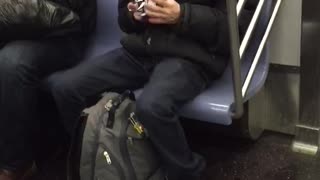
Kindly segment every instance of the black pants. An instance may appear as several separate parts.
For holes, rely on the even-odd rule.
[[[178,112],[180,107],[187,102],[191,100],[203,90],[206,86],[206,82],[196,66],[180,58],[141,58],[137,59],[123,49],[118,49],[91,60],[90,60],[72,69],[52,77],[49,82],[53,94],[62,116],[67,126],[71,128],[82,110],[86,107],[88,99],[96,95],[105,91],[113,91],[122,92],[127,89],[135,89],[144,87],[144,91],[137,101],[137,115],[139,119],[148,130],[151,140],[159,152],[167,168],[170,180],[185,180],[197,178],[205,166],[204,160],[199,156],[191,152],[178,118]]]
[[[23,167],[33,162],[35,150],[33,146],[33,141],[36,137],[32,136],[40,129],[37,119],[38,111],[38,97],[41,87],[41,83],[44,78],[56,71],[70,67],[76,64],[81,58],[82,46],[81,44],[82,40],[75,40],[57,39],[48,41],[16,41],[5,44],[0,50],[0,169],[3,168],[13,170]],[[45,122],[45,119],[40,120]]]

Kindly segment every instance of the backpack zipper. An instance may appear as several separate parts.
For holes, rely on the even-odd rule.
[[[107,128],[111,129],[113,128],[115,119],[115,115],[116,111],[125,99],[129,98],[129,99],[134,97],[131,96],[134,96],[131,91],[125,91],[125,92],[114,99],[110,100],[105,104],[104,108],[105,108],[109,115],[108,120],[106,126]]]
[[[124,119],[121,123],[120,142],[119,140],[120,150],[122,155],[124,159],[124,162],[127,162],[126,166],[127,166],[129,178],[131,180],[137,180],[137,179],[133,166],[129,153],[128,147],[127,144],[127,130],[129,125],[129,121],[125,120]]]
[[[108,164],[111,165],[112,163],[109,153],[106,151],[104,151],[103,155],[104,155]]]
[[[93,163],[91,169],[91,178],[92,180],[96,178],[94,178],[95,173],[96,163],[96,158],[98,154],[97,155],[98,151],[100,142],[99,144],[99,142],[101,129],[103,128],[103,120],[106,112],[103,112],[100,116],[97,123],[97,127],[99,127],[94,131],[96,132],[94,132],[96,136],[95,140],[95,144],[93,148],[94,150],[92,154],[92,161]]]
[[[114,165],[117,170],[119,174],[120,180],[126,180],[124,171],[120,164],[117,160],[116,158],[110,150],[110,149],[105,146],[104,144],[100,143],[100,147],[101,146],[103,150],[103,154],[101,154],[105,157],[106,163],[106,164],[111,166],[112,165],[113,167]]]

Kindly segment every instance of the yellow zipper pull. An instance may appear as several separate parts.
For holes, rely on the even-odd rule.
[[[145,134],[144,133],[144,129],[142,125],[137,121],[135,119],[135,114],[133,111],[130,115],[129,119],[132,124],[134,129],[141,135]]]

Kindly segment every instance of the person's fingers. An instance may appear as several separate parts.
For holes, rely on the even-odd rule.
[[[127,7],[129,11],[135,12],[136,10],[137,12],[138,7],[139,6],[135,3],[132,2],[128,3]]]
[[[154,24],[166,24],[166,20],[162,18],[150,18],[148,19],[149,23]]]

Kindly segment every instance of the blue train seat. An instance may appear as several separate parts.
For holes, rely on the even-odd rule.
[[[232,105],[234,101],[231,67],[228,67],[222,77],[214,82],[212,84],[209,88],[193,100],[184,106],[181,111],[181,115],[185,117],[203,121],[225,125],[229,125],[232,124]],[[98,12],[97,29],[91,40],[91,44],[87,54],[87,59],[97,56],[120,46],[119,40],[123,34],[119,28],[117,22],[117,0],[98,0]],[[264,33],[272,13],[272,6],[274,5],[273,1],[269,0],[264,3],[262,14],[259,18],[258,23],[246,52],[242,61],[242,72],[244,78],[246,76]],[[268,48],[266,47],[258,65],[246,96],[246,101],[255,94],[256,94],[263,85],[266,79],[268,73],[269,63],[267,52]]]

